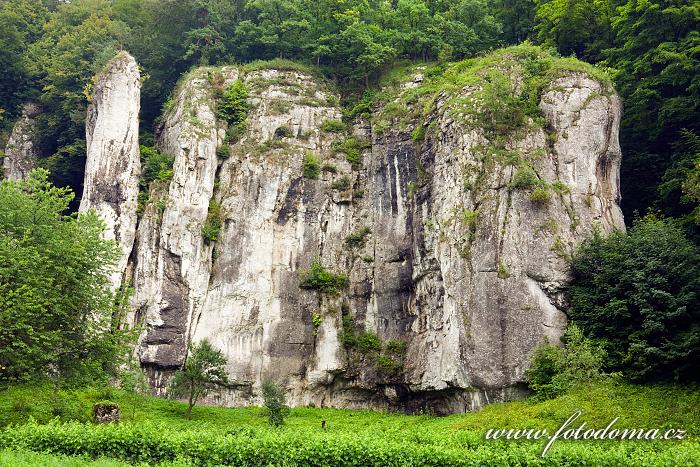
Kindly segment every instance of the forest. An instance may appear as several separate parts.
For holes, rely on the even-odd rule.
[[[530,442],[484,444],[483,431],[493,427],[545,426],[551,429],[581,406],[599,426],[626,411],[622,423],[688,427],[688,440],[676,445],[622,443],[609,451],[597,445],[568,443],[552,450],[551,465],[692,465],[697,456],[700,361],[700,2],[689,0],[0,0],[0,148],[4,148],[27,103],[37,105],[38,167],[26,180],[0,180],[0,465],[86,465],[106,455],[105,465],[155,464],[170,465],[485,465],[550,465],[540,457],[539,445]],[[555,251],[570,268],[570,281],[565,290],[568,324],[560,342],[537,346],[526,374],[527,401],[495,404],[476,413],[437,418],[427,411],[416,416],[286,405],[284,391],[268,380],[262,387],[264,406],[233,409],[200,406],[205,397],[230,384],[225,356],[206,339],[191,347],[185,363],[174,374],[169,396],[187,403],[152,397],[146,375],[131,354],[139,332],[123,325],[132,288],[109,289],[108,276],[120,253],[114,243],[102,239],[104,224],[93,212],[77,214],[86,168],[86,116],[100,74],[121,50],[133,55],[140,70],[140,217],[159,184],[171,183],[174,156],[158,152],[156,140],[184,77],[204,66],[241,65],[247,69],[301,70],[340,96],[338,119],[324,120],[321,132],[334,138],[335,152],[345,154],[352,174],[337,177],[330,188],[349,192],[352,203],[363,196],[352,178],[362,165],[359,153],[372,143],[350,135],[348,128],[387,102],[386,78],[421,65],[430,92],[479,63],[495,68],[503,57],[517,56],[531,66],[524,82],[533,95],[511,95],[499,87],[498,73],[483,75],[483,94],[495,109],[479,118],[494,140],[510,137],[493,115],[517,109],[521,121],[540,118],[541,73],[563,62],[613,87],[622,99],[620,201],[626,228],[604,235],[596,229],[572,253]],[[340,345],[350,354],[374,360],[379,371],[400,373],[408,345],[400,339],[380,340],[376,333],[353,328],[346,300],[337,300]],[[216,91],[215,118],[228,127],[226,145],[244,133],[251,104],[241,79]],[[351,276],[330,271],[317,256],[299,276],[299,289],[331,300],[346,293]],[[568,189],[565,185],[545,185],[536,198],[537,176],[519,167],[509,189],[533,189],[529,201],[541,206]],[[211,198],[201,234],[206,247],[223,241],[224,208]],[[317,155],[306,153],[300,179],[313,184],[340,169]],[[96,407],[121,407],[122,423],[93,428]],[[375,232],[365,225],[345,237],[343,248],[355,254]],[[320,308],[309,315],[315,340],[326,319]],[[478,209],[459,212],[465,225],[476,228]],[[408,139],[422,145],[426,130],[417,127]],[[230,156],[228,146],[215,148],[220,164]],[[415,109],[435,96],[416,92]],[[507,267],[498,262],[497,278],[509,279]],[[410,201],[421,187],[410,181]],[[151,211],[165,211],[153,197]],[[418,178],[428,177],[418,164]],[[356,431],[358,419],[368,427]]]
[[[442,62],[472,57],[498,47],[529,41],[554,49],[563,56],[572,55],[609,71],[624,102],[624,117],[620,134],[624,160],[622,166],[622,206],[628,223],[650,210],[677,219],[694,239],[697,235],[699,123],[700,19],[697,2],[690,0],[657,1],[589,0],[463,0],[457,1],[253,0],[249,1],[187,0],[82,0],[76,1],[8,0],[1,2],[0,19],[3,75],[0,79],[1,124],[5,135],[26,101],[38,100],[45,111],[40,120],[46,164],[58,185],[70,185],[80,191],[84,149],[83,121],[93,76],[117,50],[129,50],[143,69],[142,128],[147,142],[160,111],[180,75],[194,66],[249,62],[279,58],[309,63],[342,88],[347,107],[370,94],[379,76],[404,61]]]

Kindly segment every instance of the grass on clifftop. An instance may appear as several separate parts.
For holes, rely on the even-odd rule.
[[[573,72],[585,74],[601,83],[607,93],[613,90],[611,79],[605,70],[573,58],[563,58],[540,47],[525,43],[519,45],[496,50],[482,56],[452,63],[412,64],[397,67],[384,75],[380,82],[379,91],[373,95],[373,104],[382,104],[382,110],[372,117],[374,130],[381,132],[393,127],[392,122],[398,122],[399,127],[405,127],[411,122],[425,117],[434,110],[437,99],[442,97],[446,100],[443,108],[449,109],[450,117],[463,121],[469,125],[485,129],[487,137],[514,131],[526,124],[528,117],[537,120],[540,116],[538,106],[542,93],[559,77]],[[405,88],[405,83],[410,83],[419,72],[424,79],[413,87]],[[470,86],[477,90],[473,96],[465,98],[462,91]],[[516,75],[522,80],[517,86],[513,80]]]

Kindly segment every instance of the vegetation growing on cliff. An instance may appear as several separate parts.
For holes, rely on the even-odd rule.
[[[149,186],[152,181],[167,181],[173,178],[174,173],[173,171],[174,157],[170,155],[161,153],[156,148],[140,145],[140,151],[141,165],[142,169],[140,181],[140,188],[147,191]]]
[[[207,216],[202,227],[202,235],[206,242],[213,242],[217,241],[223,225],[224,217],[219,203],[212,199],[209,203]]]
[[[229,124],[229,128],[226,133],[226,139],[225,143],[233,143],[245,132],[246,119],[250,106],[248,102],[248,92],[242,80],[238,79],[224,90],[217,100],[216,107],[216,116]]]
[[[585,73],[603,84],[611,92],[612,83],[605,70],[571,58],[561,58],[544,49],[527,44],[497,50],[482,56],[450,64],[412,65],[397,69],[384,77],[380,83],[382,90],[374,95],[372,101],[384,107],[372,122],[381,129],[388,128],[390,124],[406,125],[411,122],[422,122],[434,109],[439,99],[451,117],[465,123],[468,127],[483,130],[491,148],[505,154],[510,154],[504,144],[515,135],[522,135],[520,130],[532,125],[531,119],[535,125],[544,123],[538,106],[542,95],[554,79],[570,72]],[[416,74],[423,75],[422,81],[415,87],[404,89],[399,84],[412,81]]]
[[[343,274],[330,272],[322,265],[320,259],[316,258],[312,262],[309,268],[303,271],[299,274],[301,288],[310,289],[315,289],[325,293],[333,295],[338,294],[341,290],[347,286],[349,281],[347,276]]]
[[[305,178],[313,179],[317,179],[319,177],[321,170],[321,163],[318,157],[312,153],[308,153],[304,156],[303,163],[303,174]]]

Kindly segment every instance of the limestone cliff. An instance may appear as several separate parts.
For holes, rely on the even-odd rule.
[[[547,338],[557,340],[567,322],[562,290],[568,279],[568,254],[596,225],[604,231],[623,226],[618,200],[620,102],[611,87],[589,73],[555,68],[533,81],[517,57],[506,57],[495,66],[482,66],[473,80],[446,87],[426,76],[426,70],[412,70],[376,108],[347,127],[340,123],[339,99],[322,81],[302,71],[289,69],[203,68],[190,73],[181,82],[159,128],[158,148],[174,157],[172,180],[153,181],[137,230],[127,279],[133,288],[131,320],[146,327],[136,349],[143,366],[149,370],[156,392],[162,392],[170,373],[184,362],[188,343],[206,338],[225,352],[233,385],[212,403],[259,404],[261,382],[269,378],[285,386],[292,404],[462,411],[519,394],[532,350]],[[246,87],[251,108],[240,132],[234,132],[216,112],[224,91],[235,82]],[[496,109],[523,94],[534,81],[538,88],[530,107]],[[303,281],[313,264],[332,284],[324,290]],[[102,176],[85,183],[101,191]],[[132,178],[138,157],[130,152]],[[501,74],[484,80],[492,69]]]
[[[85,169],[84,188],[79,210],[83,212],[92,208],[106,223],[105,238],[116,241],[122,252],[111,279],[114,290],[118,289],[134,242],[137,219],[137,199],[139,191],[139,176],[141,172],[138,137],[139,131],[140,75],[135,59],[123,51],[113,59],[97,77],[86,119],[86,139],[87,157]]]
[[[38,155],[36,128],[35,118],[39,114],[40,110],[39,106],[32,103],[25,105],[21,116],[14,126],[8,140],[2,162],[2,175],[8,179],[24,179],[30,171],[35,168]]]

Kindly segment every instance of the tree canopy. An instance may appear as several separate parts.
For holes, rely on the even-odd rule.
[[[607,352],[606,366],[615,371],[621,371],[632,379],[647,380],[653,379],[687,381],[698,378],[700,357],[700,249],[686,238],[681,230],[669,221],[649,216],[638,221],[628,233],[618,231],[606,238],[598,234],[584,244],[574,258],[573,269],[574,280],[570,290],[571,309],[568,316],[579,324],[585,333],[602,341]]]
[[[359,94],[389,68],[404,60],[445,61],[474,56],[490,49],[527,40],[556,49],[563,56],[571,55],[610,68],[626,106],[620,134],[624,157],[622,168],[622,204],[627,220],[651,207],[673,217],[689,216],[697,204],[684,197],[682,186],[695,155],[673,143],[680,141],[682,132],[700,134],[697,116],[700,109],[700,56],[700,9],[694,0],[461,0],[449,2],[441,0],[77,0],[66,2],[34,0],[0,1],[0,63],[5,71],[0,78],[0,141],[27,100],[39,100],[45,112],[39,117],[43,165],[51,170],[53,180],[61,186],[70,185],[80,192],[84,159],[84,115],[94,75],[119,48],[133,53],[142,68],[142,128],[145,145],[150,145],[152,127],[179,76],[193,66],[238,63],[277,58],[293,59],[315,65],[350,95]],[[684,222],[688,231],[698,230],[694,222]]]
[[[187,418],[191,418],[192,409],[198,401],[212,391],[220,388],[228,382],[228,376],[226,372],[226,359],[221,351],[213,347],[209,341],[205,339],[190,346],[189,352],[183,367],[174,374],[170,384],[169,396],[174,397],[187,397],[188,401]]]
[[[118,318],[119,308],[109,287],[108,276],[118,255],[116,244],[102,239],[103,223],[93,211],[78,216],[65,214],[73,195],[70,190],[53,186],[47,181],[48,173],[38,168],[24,181],[3,180],[0,184],[0,300],[0,381],[26,381],[50,377],[76,380],[100,378],[115,373],[121,360],[125,333],[117,329],[113,319]]]

